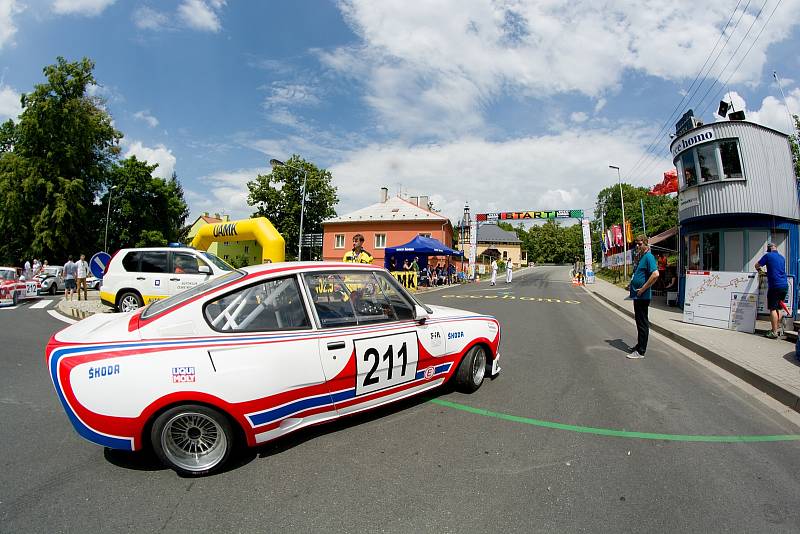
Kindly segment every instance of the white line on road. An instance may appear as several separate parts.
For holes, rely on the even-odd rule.
[[[53,302],[53,301],[54,300],[51,299],[47,300],[41,300],[30,306],[31,309],[45,308]]]
[[[68,318],[53,310],[47,310],[47,313],[54,317],[56,319],[64,322],[69,324],[73,324],[77,322],[76,320]]]
[[[10,306],[6,307],[0,307],[0,311],[7,310],[13,310],[19,307],[17,306]]]

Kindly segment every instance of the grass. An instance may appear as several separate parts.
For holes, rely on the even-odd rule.
[[[596,277],[600,278],[621,288],[626,288],[628,284],[629,278],[625,279],[622,271],[616,271],[612,269],[602,268],[595,272]]]

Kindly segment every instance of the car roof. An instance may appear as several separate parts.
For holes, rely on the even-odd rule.
[[[342,262],[338,261],[308,261],[298,262],[294,261],[292,262],[283,262],[254,265],[243,267],[240,270],[250,273],[266,273],[276,271],[281,271],[287,268],[297,269],[299,266],[304,272],[319,270],[349,270],[358,269],[383,270],[383,267],[370,264]]]
[[[188,246],[184,247],[138,247],[124,248],[119,250],[119,252],[140,251],[186,251],[202,253],[207,251],[201,251]]]

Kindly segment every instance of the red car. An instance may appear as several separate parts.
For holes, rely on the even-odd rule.
[[[12,267],[0,267],[0,306],[15,305],[21,300],[33,298],[36,298],[41,287],[40,282],[36,279],[28,281],[21,280],[17,272],[17,269]]]

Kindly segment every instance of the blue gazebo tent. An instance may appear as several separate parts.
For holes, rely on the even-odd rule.
[[[463,256],[462,252],[449,248],[441,242],[432,238],[421,236],[416,236],[412,241],[395,247],[386,247],[385,252],[384,265],[387,269],[391,269],[391,259],[395,257],[396,263],[396,267],[398,270],[402,268],[403,262],[407,259],[411,262],[416,257],[420,258],[418,262],[421,270],[427,265],[429,256]]]

